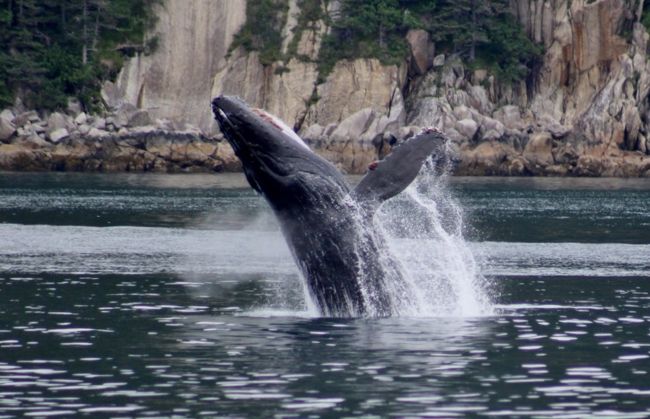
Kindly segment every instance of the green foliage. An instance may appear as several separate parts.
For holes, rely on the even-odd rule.
[[[541,55],[542,49],[526,37],[509,11],[509,0],[340,0],[340,9],[330,18],[325,12],[326,4],[325,0],[299,0],[298,5],[301,11],[287,55],[282,54],[282,28],[286,24],[288,9],[288,0],[260,0],[247,3],[247,21],[235,38],[230,50],[241,46],[249,51],[259,51],[261,64],[268,65],[297,56],[297,46],[303,32],[313,27],[316,21],[326,21],[332,30],[324,37],[319,56],[319,81],[322,82],[339,60],[362,58],[376,58],[385,64],[399,64],[406,58],[409,51],[405,36],[409,29],[424,29],[430,33],[438,51],[457,54],[475,66],[482,66],[489,69],[506,81],[515,81],[527,76],[531,68]],[[283,72],[285,68],[279,67],[278,72]],[[297,57],[306,60],[310,57]]]
[[[293,36],[289,45],[288,46],[288,55],[285,59],[285,61],[292,57],[296,57],[304,61],[309,61],[311,57],[300,56],[298,53],[298,45],[304,32],[309,29],[315,29],[316,22],[323,21],[328,21],[328,17],[325,11],[326,5],[323,4],[323,0],[298,0],[297,4],[300,11],[300,13],[297,17],[297,23],[293,31]]]
[[[509,82],[525,78],[541,55],[542,49],[527,38],[510,13],[509,0],[341,0],[341,14],[332,24],[332,31],[324,40],[320,58],[321,80],[329,73],[338,60],[362,57],[378,59],[386,64],[398,63],[407,57],[408,50],[404,35],[410,29],[426,29],[435,42],[437,51],[458,54],[473,65],[486,67]]]
[[[413,14],[409,13],[408,2],[415,6],[415,1],[385,0],[342,0],[341,5],[340,16],[333,21],[331,33],[324,39],[321,51],[321,76],[323,77],[330,72],[336,62],[342,59],[365,58],[377,58],[385,64],[396,64],[406,57],[408,50],[404,36],[409,28],[420,23],[413,19]],[[417,7],[422,7],[421,2],[417,2]]]
[[[248,51],[259,51],[261,64],[267,65],[282,59],[282,29],[286,21],[288,10],[288,0],[257,0],[255,1],[248,1],[246,7],[246,13],[247,19],[245,24],[236,35],[233,42],[230,47],[231,51],[240,46]]]
[[[478,56],[484,60],[487,65],[502,81],[511,82],[523,79],[529,75],[530,69],[540,62],[544,47],[533,42],[523,33],[513,16],[507,15],[494,20],[486,32],[488,41],[478,50]]]
[[[489,69],[505,82],[511,82],[525,78],[543,53],[542,47],[531,41],[523,32],[520,26],[510,12],[508,0],[442,0],[429,22],[428,28],[439,49],[449,53],[458,54],[476,68],[480,67]]]
[[[55,109],[65,107],[69,96],[79,97],[85,107],[92,110],[101,105],[99,91],[102,79],[115,75],[126,52],[145,52],[152,41],[145,39],[145,34],[154,22],[153,6],[161,0],[0,0],[0,90],[0,105],[5,106],[13,102],[15,96],[19,95],[28,106],[45,109]]]

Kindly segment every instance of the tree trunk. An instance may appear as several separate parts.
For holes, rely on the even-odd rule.
[[[476,41],[477,21],[477,17],[475,0],[472,0],[470,4],[471,8],[471,17],[472,21],[471,34],[471,42],[469,56],[469,61],[472,62],[476,59]]]
[[[644,5],[644,0],[639,0],[639,2],[637,12],[637,22],[641,22],[643,13]]]
[[[100,27],[99,28],[100,20],[100,15],[102,11],[101,6],[102,5],[98,4],[96,6],[96,12],[94,28],[94,33],[92,43],[92,51],[96,53],[97,49],[97,45],[99,37],[99,33]]]
[[[87,25],[88,9],[87,0],[83,0],[83,13],[82,17],[83,31],[82,62],[84,66],[88,63],[88,29]]]

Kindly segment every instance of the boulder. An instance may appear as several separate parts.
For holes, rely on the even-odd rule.
[[[88,135],[91,129],[92,128],[88,125],[84,124],[79,126],[78,130],[81,135]]]
[[[52,147],[52,144],[44,140],[35,134],[32,134],[27,136],[20,139],[17,144],[29,149],[35,150]]]
[[[15,116],[14,112],[12,110],[8,109],[4,109],[1,113],[0,111],[0,118],[6,119],[7,120],[11,122],[14,122]]]
[[[82,106],[79,100],[75,98],[70,98],[68,99],[67,108],[67,112],[71,115],[75,116],[80,114],[81,112],[82,114]]]
[[[453,128],[445,128],[444,132],[450,140],[452,143],[459,144],[466,142],[468,138],[465,135],[460,133],[457,129]]]
[[[525,161],[519,157],[507,161],[506,164],[507,170],[505,174],[512,176],[521,176],[526,174],[526,170]]]
[[[485,69],[475,69],[472,76],[472,81],[474,85],[479,85],[485,82],[488,78],[489,74],[487,70]]]
[[[135,133],[145,134],[146,133],[153,133],[157,131],[158,131],[156,127],[151,125],[145,125],[147,126],[142,126],[136,127],[130,130],[130,132]],[[198,136],[199,134],[200,136],[200,130],[199,132],[197,128],[196,131],[192,130],[193,129],[188,129],[184,131],[184,133]]]
[[[464,105],[461,105],[454,107],[453,112],[454,116],[459,120],[468,119],[473,119],[471,110],[466,106]]]
[[[432,65],[434,66],[432,67],[441,67],[445,64],[446,58],[444,54],[440,54],[434,57]]]
[[[482,135],[482,141],[490,141],[488,142],[494,141],[498,141],[502,139],[502,135],[498,131],[494,129],[490,129]]]
[[[51,134],[52,132],[63,129],[67,129],[68,126],[66,116],[58,112],[53,112],[49,117],[47,121],[47,132]]]
[[[118,108],[121,103],[123,99],[122,93],[116,84],[110,81],[103,82],[102,88],[100,93],[104,102],[110,109],[114,109]]]
[[[413,75],[423,75],[432,67],[433,63],[434,45],[430,38],[429,32],[421,29],[413,29],[408,31],[406,38],[409,44],[411,52],[409,67],[409,72]]]
[[[523,152],[523,156],[527,163],[527,168],[534,174],[539,174],[543,168],[554,164],[554,160],[552,152],[553,142],[551,135],[545,131],[541,133],[536,133],[531,136]]]
[[[49,139],[54,143],[57,143],[64,139],[68,138],[70,135],[67,129],[65,128],[60,128],[50,132],[48,135]]]
[[[483,117],[480,122],[482,137],[485,140],[492,140],[501,138],[505,133],[505,128],[504,124],[497,120],[489,117]]]
[[[416,126],[404,126],[398,129],[397,135],[396,135],[398,139],[403,141],[404,140],[409,138],[413,136],[417,133],[420,132],[420,128]]]
[[[174,122],[169,119],[156,119],[155,124],[156,128],[165,131],[175,131],[176,128]]]
[[[336,141],[355,140],[359,139],[361,136],[368,128],[375,118],[375,113],[370,107],[359,111],[350,116],[341,122],[334,132],[332,133],[331,138]]]
[[[522,120],[519,107],[512,105],[507,105],[502,107],[495,111],[493,115],[494,119],[501,121],[507,129],[522,129],[524,126],[523,120]]]
[[[138,127],[147,126],[152,124],[152,120],[149,114],[146,110],[138,110],[130,116],[129,120],[127,125],[131,127]]]
[[[12,137],[16,131],[16,127],[13,122],[13,118],[9,119],[6,115],[0,115],[0,141],[5,141]]]
[[[474,120],[470,119],[462,119],[456,123],[455,129],[463,136],[468,140],[472,140],[476,134],[479,128],[478,124]]]
[[[130,118],[131,120],[132,115],[136,113],[138,109],[133,105],[129,103],[124,103],[119,107],[115,113],[115,125],[120,127],[128,125]]]
[[[301,137],[305,139],[314,140],[320,138],[324,131],[324,127],[318,124],[313,124],[307,128],[303,131]]]
[[[603,164],[603,159],[587,155],[583,155],[578,158],[576,166],[574,170],[574,174],[581,176],[600,176],[604,169]]]
[[[33,167],[33,162],[36,160],[34,152],[19,145],[13,144],[0,144],[0,170],[21,170],[38,169],[37,167]]]
[[[92,138],[101,138],[109,135],[109,133],[107,131],[93,127],[93,129],[92,127],[88,133],[88,136]]]
[[[38,134],[45,134],[47,130],[45,125],[44,122],[40,121],[42,122],[34,123],[32,124],[33,130]]]
[[[87,114],[84,112],[80,112],[74,120],[75,124],[80,125],[81,125],[85,124],[88,118],[87,119]]]
[[[460,166],[461,173],[473,175],[491,175],[500,174],[499,169],[502,163],[506,160],[508,153],[502,144],[495,142],[482,142],[474,149],[463,153]]]
[[[99,130],[105,130],[106,128],[106,119],[105,119],[101,117],[97,117],[92,124],[92,127]]]
[[[21,126],[25,126],[27,123],[31,123],[40,122],[40,119],[35,111],[28,111],[22,113],[15,117],[14,124],[19,127]]]

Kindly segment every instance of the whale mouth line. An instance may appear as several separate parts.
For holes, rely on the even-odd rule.
[[[225,120],[229,122],[228,119],[227,115],[225,113],[222,109],[218,108],[217,109],[217,110],[220,116]]]
[[[227,114],[220,108],[215,106],[215,113],[219,123],[221,124],[225,123],[227,124],[229,128],[234,128],[234,124],[230,120]]]

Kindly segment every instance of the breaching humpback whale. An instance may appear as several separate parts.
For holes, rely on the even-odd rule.
[[[429,156],[444,149],[446,137],[436,129],[428,129],[402,143],[380,162],[371,165],[371,169],[355,188],[351,189],[341,173],[332,164],[313,152],[298,135],[279,119],[262,110],[249,108],[239,97],[219,96],[212,101],[212,108],[222,132],[241,161],[246,178],[252,187],[266,199],[277,218],[294,259],[305,279],[310,293],[318,305],[322,315],[342,317],[357,316],[389,316],[396,313],[404,288],[404,279],[397,264],[390,255],[381,233],[373,225],[373,215],[381,203],[399,193],[413,181]]]

